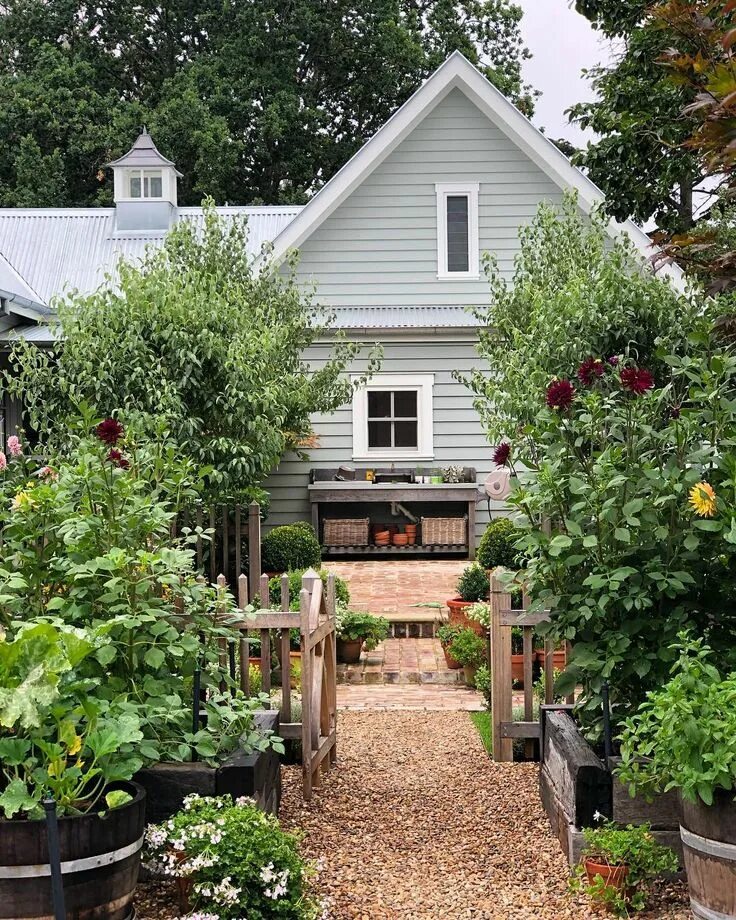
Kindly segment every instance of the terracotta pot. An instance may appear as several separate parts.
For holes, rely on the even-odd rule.
[[[485,635],[485,627],[478,622],[467,617],[465,611],[472,606],[474,602],[465,601],[460,598],[456,598],[445,601],[450,612],[449,617],[450,622],[458,625],[472,629],[475,633],[481,637]]]
[[[443,645],[442,648],[445,660],[448,668],[454,670],[460,669],[462,666],[459,662],[450,655],[447,647]]]
[[[393,545],[399,546],[403,546],[407,545],[408,541],[408,536],[405,534],[401,534],[400,533],[393,535],[392,539]]]
[[[344,640],[338,638],[336,646],[337,658],[339,662],[347,664],[354,664],[359,662],[363,644],[363,640]]]
[[[592,884],[596,876],[600,876],[604,880],[605,887],[614,888],[620,891],[625,891],[629,868],[625,865],[611,865],[599,863],[593,859],[584,859],[584,865],[588,882]]]
[[[524,658],[523,654],[512,654],[511,658],[512,668],[512,680],[515,682],[521,682],[523,685],[524,677]]]
[[[566,654],[564,648],[559,650],[555,650],[553,654],[553,666],[554,670],[563,671],[567,665]],[[537,660],[543,669],[545,665],[545,653],[543,649],[535,649],[535,655]]]

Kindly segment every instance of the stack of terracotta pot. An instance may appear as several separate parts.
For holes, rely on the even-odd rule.
[[[417,525],[413,523],[405,525],[405,533],[407,537],[407,545],[415,545],[417,536]]]

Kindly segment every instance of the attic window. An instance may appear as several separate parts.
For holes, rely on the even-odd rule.
[[[163,191],[162,170],[141,170],[130,170],[128,175],[129,189],[129,197],[132,199],[159,199],[163,197]]]
[[[433,459],[433,415],[432,398],[434,374],[376,374],[365,385],[355,376],[352,381],[358,385],[353,394],[353,459],[369,461],[384,459],[397,460]]]
[[[463,184],[436,184],[437,208],[438,248],[438,279],[457,278],[477,279],[479,275],[478,210],[478,193],[479,187],[477,183]]]

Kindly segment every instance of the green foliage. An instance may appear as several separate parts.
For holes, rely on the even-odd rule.
[[[514,545],[519,536],[519,531],[515,524],[508,518],[495,518],[487,527],[479,543],[476,556],[478,562],[485,570],[491,570],[499,566],[504,568],[513,569],[518,567],[518,553]]]
[[[591,386],[580,384],[569,410],[541,408],[531,435],[539,447],[539,455],[518,458],[528,468],[510,502],[527,515],[531,528],[526,539],[531,594],[535,601],[554,611],[548,633],[558,641],[571,640],[574,654],[556,690],[564,696],[579,684],[584,689],[580,714],[587,723],[599,720],[602,683],[609,680],[615,720],[633,711],[649,689],[662,685],[677,654],[674,647],[679,629],[688,624],[698,635],[709,634],[725,657],[734,655],[731,638],[736,620],[732,576],[736,513],[724,513],[714,519],[694,519],[687,495],[708,469],[718,491],[734,492],[729,451],[736,431],[736,357],[710,348],[706,339],[700,358],[669,357],[670,380],[639,395],[626,388],[627,366],[609,367]],[[552,522],[551,533],[545,532],[544,521]]]
[[[482,711],[478,712],[469,712],[470,718],[477,730],[484,747],[488,754],[492,756],[493,751],[492,742],[492,719],[490,711]]]
[[[321,550],[319,542],[312,526],[305,521],[273,528],[262,540],[262,558],[263,568],[267,571],[286,572],[313,567],[318,570],[321,566]]]
[[[216,915],[223,920],[245,917],[266,919],[272,917],[315,920],[322,915],[322,907],[311,895],[308,884],[314,870],[300,857],[297,837],[282,830],[276,818],[263,812],[250,800],[239,800],[234,804],[230,797],[209,798],[191,794],[184,800],[184,808],[163,825],[148,827],[146,834],[145,861],[151,869],[191,880],[190,904],[194,911]]]
[[[712,804],[717,790],[733,791],[736,786],[736,751],[733,744],[736,730],[736,670],[724,677],[714,663],[718,659],[704,641],[682,634],[678,639],[679,658],[668,681],[649,693],[637,712],[626,720],[621,738],[622,763],[619,776],[633,794],[637,791],[646,795],[677,788],[688,801],[695,802],[700,799],[707,805]]]
[[[462,630],[463,627],[457,624],[445,623],[437,629],[436,634],[437,638],[444,647],[449,647]]]
[[[328,180],[453,50],[460,49],[509,97],[531,115],[533,95],[522,83],[521,66],[528,54],[520,37],[521,8],[508,0],[431,0],[418,6],[410,0],[364,4],[304,0],[276,7],[264,0],[225,6],[212,0],[160,8],[106,0],[92,9],[76,1],[58,6],[34,1],[9,4],[0,22],[0,76],[4,89],[0,110],[0,133],[7,142],[0,152],[0,205],[108,205],[112,198],[112,177],[104,165],[128,150],[141,124],[149,126],[162,152],[181,169],[179,202],[196,206],[206,194],[224,201],[273,204],[301,202]],[[28,155],[33,146],[41,153],[34,165]]]
[[[467,628],[461,630],[451,643],[447,652],[459,663],[464,666],[478,668],[486,661],[486,642],[471,629]]]
[[[554,377],[574,377],[581,362],[589,356],[627,355],[659,376],[669,373],[659,354],[686,353],[695,347],[687,343],[690,333],[708,326],[704,303],[677,294],[667,282],[658,279],[642,267],[642,256],[624,239],[611,244],[604,219],[598,216],[588,221],[581,216],[574,197],[568,196],[560,209],[543,204],[531,224],[520,231],[521,250],[516,260],[513,279],[505,279],[492,258],[488,265],[491,294],[488,308],[476,311],[482,327],[478,350],[484,366],[495,369],[492,375],[479,368],[468,377],[457,375],[475,392],[475,404],[493,445],[507,439],[512,442],[511,460],[513,465],[520,440],[528,441],[523,450],[534,452],[539,448],[534,438],[525,438],[527,426],[534,426],[540,404],[540,395]]]
[[[628,868],[625,886],[620,890],[611,885],[605,885],[603,878],[597,874],[592,882],[587,882],[583,865],[578,866],[571,885],[573,890],[586,892],[594,902],[605,904],[616,916],[627,917],[630,910],[639,911],[646,907],[648,882],[664,875],[676,873],[679,859],[671,849],[658,843],[652,835],[650,825],[628,825],[621,829],[612,821],[605,821],[600,815],[601,821],[598,827],[582,829],[585,845],[582,858],[592,860],[600,865],[615,866],[624,866]]]
[[[304,351],[321,333],[328,319],[288,274],[284,278],[274,266],[256,270],[246,247],[247,228],[242,221],[221,219],[208,204],[201,231],[190,221],[181,222],[168,234],[163,249],[149,252],[142,265],[120,264],[118,285],[104,286],[90,296],[73,295],[57,305],[61,339],[49,354],[23,341],[13,351],[7,386],[27,404],[29,420],[45,445],[63,445],[70,421],[77,417],[81,400],[105,416],[121,411],[144,416],[151,428],[165,424],[182,453],[208,472],[208,484],[217,495],[251,496],[288,449],[298,449],[300,440],[311,432],[311,414],[332,411],[348,399],[352,388],[343,372],[358,349],[338,338],[327,362],[314,371],[303,360]]]
[[[390,625],[388,619],[377,617],[365,612],[359,612],[338,608],[336,628],[337,637],[345,641],[353,641],[362,640],[367,651],[373,651],[380,642],[384,641],[388,636]]]
[[[306,570],[288,571],[290,607],[291,611],[298,611],[300,604],[300,594],[302,587],[302,579]],[[335,590],[337,607],[347,607],[350,602],[350,594],[347,583],[340,576],[335,576]],[[269,601],[271,608],[280,609],[281,601],[281,575],[269,579]],[[327,587],[327,581],[330,573],[323,569],[318,572],[325,588]]]
[[[475,676],[475,688],[482,693],[487,710],[491,711],[491,695],[492,689],[490,668],[486,662],[478,667]]]
[[[79,667],[103,645],[99,633],[46,622],[23,624],[11,640],[0,640],[0,761],[4,780],[0,806],[6,819],[22,816],[36,819],[42,816],[41,799],[47,796],[53,797],[61,814],[81,814],[95,808],[111,782],[130,779],[143,763],[136,753],[142,735],[138,718],[98,697],[103,680],[83,679]]]
[[[458,596],[465,601],[477,602],[488,598],[490,587],[488,575],[483,566],[476,562],[465,568],[458,579],[457,586]]]

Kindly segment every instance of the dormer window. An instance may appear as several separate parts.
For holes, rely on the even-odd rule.
[[[128,174],[129,190],[129,197],[132,199],[159,199],[163,197],[163,179],[161,170],[141,170],[130,170]]]
[[[478,279],[479,275],[478,190],[478,183],[445,183],[436,185],[437,209],[437,225],[438,279]]]

